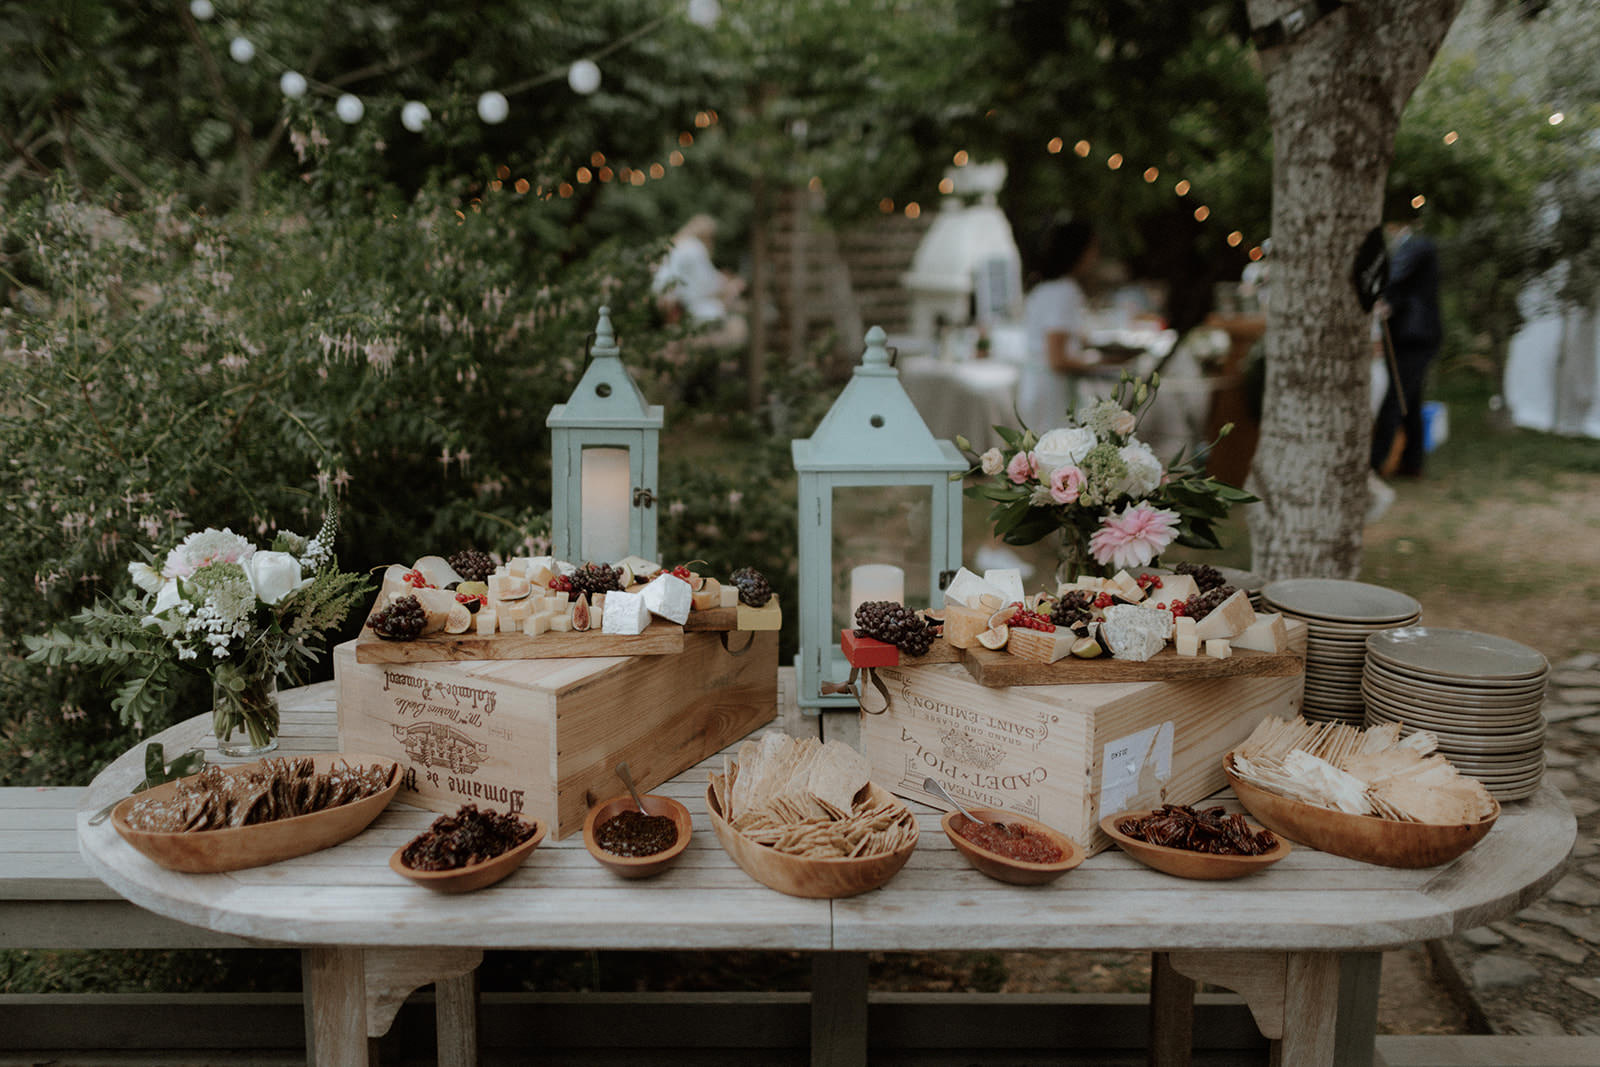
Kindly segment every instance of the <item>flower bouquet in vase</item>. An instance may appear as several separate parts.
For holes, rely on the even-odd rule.
[[[327,630],[337,626],[369,590],[365,575],[338,571],[333,555],[338,514],[330,501],[321,529],[313,539],[280,531],[268,549],[260,549],[229,529],[210,528],[191,534],[153,562],[132,562],[128,568],[135,587],[118,600],[100,604],[73,617],[74,626],[24,638],[32,660],[55,665],[98,665],[129,675],[112,700],[123,720],[143,729],[146,722],[165,717],[178,697],[175,684],[186,670],[205,672],[213,685],[213,726],[221,753],[231,756],[256,756],[276,749],[279,726],[277,683],[315,660]]]
[[[1203,474],[1203,463],[1210,445],[1191,453],[1187,448],[1165,465],[1136,434],[1142,418],[1154,401],[1160,381],[1155,374],[1147,382],[1125,374],[1111,397],[1070,415],[1065,425],[1040,433],[1028,428],[994,427],[1006,445],[977,454],[963,438],[956,442],[975,464],[969,474],[989,479],[966,490],[968,495],[994,502],[991,518],[996,536],[1010,545],[1028,545],[1055,534],[1059,539],[1057,581],[1065,584],[1084,574],[1104,576],[1153,564],[1171,544],[1219,549],[1213,523],[1226,517],[1233,504],[1252,502],[1256,497]]]

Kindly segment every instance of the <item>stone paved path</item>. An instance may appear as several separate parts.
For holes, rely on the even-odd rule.
[[[1545,710],[1548,722],[1546,778],[1563,792],[1578,817],[1577,845],[1566,875],[1543,900],[1506,921],[1467,932],[1444,942],[1444,954],[1465,983],[1495,1033],[1533,1035],[1600,1035],[1600,654],[1587,653],[1558,664],[1552,672]]]

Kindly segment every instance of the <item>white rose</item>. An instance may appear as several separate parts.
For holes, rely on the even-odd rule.
[[[999,448],[991,448],[981,455],[980,460],[981,471],[986,475],[993,476],[1000,474],[1005,469],[1005,461]]]
[[[142,590],[148,593],[157,592],[162,588],[163,580],[159,571],[145,563],[136,561],[128,563],[128,571],[135,584]]]
[[[1122,410],[1112,417],[1110,425],[1112,432],[1120,436],[1126,436],[1132,433],[1137,425],[1137,420],[1132,412]]]
[[[1145,442],[1132,440],[1119,450],[1119,455],[1126,465],[1128,473],[1118,491],[1136,498],[1147,496],[1159,487],[1164,470],[1160,461]]]
[[[309,579],[302,581],[300,564],[291,554],[274,551],[258,551],[242,563],[256,597],[267,605],[277,605],[285,596],[310,583]]]
[[[1098,442],[1093,431],[1085,427],[1064,427],[1051,430],[1040,438],[1033,450],[1042,477],[1048,479],[1049,474],[1060,467],[1079,465],[1087,454]]]
[[[182,600],[178,579],[168,579],[160,586],[156,600],[151,609],[151,614],[157,616],[179,605]]]

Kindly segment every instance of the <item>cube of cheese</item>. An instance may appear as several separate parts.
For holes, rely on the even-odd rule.
[[[547,612],[539,612],[529,617],[524,624],[524,633],[534,637],[549,631],[553,615]]]
[[[642,595],[645,606],[653,614],[680,625],[686,622],[692,605],[693,592],[688,582],[670,573],[662,573],[645,586]]]
[[[1255,622],[1232,640],[1232,647],[1271,653],[1283,652],[1288,646],[1287,627],[1281,614],[1273,613],[1257,614]]]
[[[721,585],[720,594],[720,601],[719,606],[723,608],[732,608],[737,607],[739,603],[737,587],[730,584]]]
[[[495,612],[486,608],[481,608],[475,617],[476,631],[479,636],[490,636],[496,632],[497,622],[497,617]]]
[[[515,633],[521,631],[523,625],[522,620],[511,617],[508,613],[496,612],[500,632],[505,633]]]
[[[602,608],[598,607],[592,607],[590,613],[590,622],[591,630],[603,632],[603,626],[604,612]]]
[[[1174,640],[1176,654],[1180,656],[1193,657],[1198,656],[1199,646],[1199,639],[1191,632],[1187,633],[1179,632]]]
[[[1226,659],[1232,657],[1232,650],[1228,639],[1222,638],[1206,639],[1205,646],[1207,656],[1218,659]]]
[[[1174,624],[1175,626],[1175,633],[1180,636],[1185,635],[1196,636],[1197,620],[1188,616],[1175,616]]]
[[[1255,621],[1255,613],[1245,592],[1240,589],[1197,623],[1196,633],[1203,641],[1218,638],[1231,639],[1244,631]]]
[[[780,630],[782,625],[782,616],[778,596],[773,596],[764,606],[757,608],[741,603],[737,603],[736,628],[741,631],[759,631]]]
[[[1124,599],[1132,603],[1139,603],[1146,596],[1136,580],[1127,570],[1121,570],[1111,579],[1111,583],[1115,588],[1115,592]]]
[[[608,595],[602,622],[602,633],[618,635],[637,635],[642,633],[649,624],[650,613],[640,594],[624,592],[613,592]]]
[[[549,615],[549,627],[551,632],[563,633],[572,632],[572,617],[570,611]]]

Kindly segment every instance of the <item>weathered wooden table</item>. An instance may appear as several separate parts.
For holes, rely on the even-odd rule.
[[[127,846],[108,823],[89,827],[89,814],[126,792],[142,777],[142,745],[107,768],[90,787],[77,822],[81,851],[95,874],[128,899],[157,913],[208,929],[304,949],[310,1061],[339,1065],[367,1063],[368,1037],[383,1035],[409,992],[436,982],[441,1064],[469,1064],[476,1059],[474,971],[484,949],[774,949],[818,952],[813,1013],[813,1063],[866,1062],[866,952],[956,949],[1125,949],[1154,951],[1152,1059],[1161,1064],[1187,1063],[1192,981],[1211,982],[1242,994],[1282,1064],[1371,1064],[1380,950],[1471,928],[1520,910],[1557,879],[1575,841],[1576,823],[1562,796],[1548,785],[1527,801],[1510,805],[1488,838],[1456,863],[1418,872],[1380,868],[1300,848],[1275,867],[1237,883],[1196,883],[1155,873],[1116,851],[1102,853],[1049,887],[1017,888],[996,883],[970,869],[938,830],[939,812],[915,804],[923,837],[910,863],[883,890],[835,902],[788,898],[749,879],[719,847],[703,808],[708,760],[657,790],[682,800],[695,814],[695,835],[681,863],[661,877],[637,884],[618,880],[593,862],[578,836],[543,843],[511,879],[480,893],[445,897],[405,883],[387,868],[388,854],[430,823],[433,813],[394,804],[366,833],[333,849],[266,867],[217,875],[187,875],[164,871]],[[282,754],[335,750],[334,686],[323,684],[284,693]],[[824,732],[849,738],[853,718],[802,718],[793,702],[793,672],[783,670],[777,726],[796,734]],[[199,745],[215,756],[208,715],[159,734],[169,753]]]

